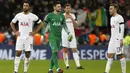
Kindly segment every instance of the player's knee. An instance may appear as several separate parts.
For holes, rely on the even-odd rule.
[[[25,53],[26,58],[29,58],[30,56],[30,51],[26,52]]]
[[[66,54],[68,52],[68,48],[65,48],[64,46],[63,50]]]
[[[117,55],[119,59],[125,58],[124,57],[124,55],[123,54],[119,54]]]
[[[16,51],[16,56],[20,57],[19,56],[21,55],[22,51]]]
[[[107,57],[109,58],[113,58],[113,54],[108,54]]]
[[[77,49],[76,48],[72,48],[72,52],[77,52]]]
[[[53,50],[52,53],[57,53],[59,51],[57,50]]]
[[[57,59],[58,55],[58,51],[57,50],[52,52],[52,57],[53,59]]]
[[[25,55],[27,59],[28,58],[30,57],[30,54],[27,54]]]

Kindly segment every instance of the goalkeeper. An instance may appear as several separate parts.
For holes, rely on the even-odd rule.
[[[60,47],[61,39],[61,34],[62,36],[61,32],[63,27],[69,36],[68,37],[68,41],[71,41],[72,40],[72,36],[68,30],[68,28],[67,28],[64,15],[61,13],[60,14],[61,10],[61,6],[60,2],[56,2],[56,4],[55,2],[53,6],[54,12],[52,12],[46,15],[45,19],[44,20],[44,28],[42,30],[42,34],[44,37],[45,28],[48,24],[49,26],[49,43],[52,50],[52,54],[50,62],[50,68],[48,72],[49,73],[53,73],[53,66],[55,66],[57,70],[57,73],[63,73],[63,72],[62,68],[61,70],[58,64],[58,51]]]

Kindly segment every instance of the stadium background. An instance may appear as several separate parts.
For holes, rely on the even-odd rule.
[[[82,65],[88,68],[88,69],[84,71],[78,71],[74,69],[75,65],[73,64],[73,60],[69,61],[72,65],[72,70],[64,72],[67,73],[72,73],[70,72],[79,73],[103,73],[106,61],[106,57],[107,47],[110,37],[110,24],[109,5],[112,3],[116,3],[120,6],[118,12],[124,17],[125,21],[125,32],[124,41],[125,51],[125,55],[128,61],[128,68],[130,68],[130,61],[129,63],[130,55],[130,28],[130,0],[60,0],[63,7],[65,3],[70,3],[72,6],[72,12],[76,15],[79,27],[75,29],[76,36],[80,59],[82,59],[80,64],[84,64]],[[15,48],[16,37],[12,31],[9,24],[12,19],[17,13],[22,11],[22,2],[25,0],[0,0],[0,73],[9,73],[11,70],[13,73],[13,63]],[[29,73],[36,73],[47,72],[48,65],[51,54],[51,52],[50,47],[49,47],[47,42],[48,34],[47,32],[46,36],[46,40],[43,41],[47,43],[41,43],[40,41],[41,37],[40,32],[34,36],[34,49],[31,56],[32,61],[29,71]],[[55,0],[30,0],[32,6],[31,8],[31,12],[39,16],[39,18],[43,20],[46,14],[52,11],[53,11],[52,6],[52,5]],[[112,73],[121,73],[120,70],[120,63],[118,66],[118,60],[113,66]],[[62,59],[62,50],[60,50],[59,53],[60,63],[62,67],[66,67],[65,66]],[[73,59],[71,52],[67,53],[70,55],[70,59]],[[96,66],[100,65],[103,66],[98,68],[94,66],[96,65]],[[23,60],[24,56],[24,55],[20,56]],[[20,72],[22,73],[22,67],[20,66],[21,67]],[[130,70],[126,70],[129,72],[127,73],[130,73]],[[117,59],[116,55],[114,58]],[[6,71],[5,69],[10,69]],[[35,69],[38,71],[33,71]],[[18,27],[17,24],[16,27]],[[95,69],[94,71],[92,70]]]

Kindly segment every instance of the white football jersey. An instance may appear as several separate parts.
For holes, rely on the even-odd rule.
[[[66,20],[66,24],[70,33],[74,36],[75,36],[74,27],[74,25],[71,19],[69,18],[67,19]],[[64,29],[62,29],[62,35],[64,36],[68,36]],[[71,15],[74,20],[76,19],[75,15],[71,13],[70,15]],[[65,16],[65,13],[64,14]]]
[[[110,22],[111,26],[111,40],[119,39],[123,39],[124,33],[124,32],[121,32],[120,27],[120,25],[124,24],[124,20],[122,16],[118,14],[119,15],[113,16],[111,18],[111,24]],[[124,29],[122,30],[124,31]]]
[[[29,33],[33,31],[33,26],[35,22],[38,24],[42,21],[34,14],[30,12],[28,14],[24,14],[24,12],[20,12],[22,13],[18,13],[13,19],[12,22],[15,23],[18,21],[18,25],[19,29],[18,31],[20,32],[20,36],[18,36],[18,38],[25,39],[27,39],[29,37]]]

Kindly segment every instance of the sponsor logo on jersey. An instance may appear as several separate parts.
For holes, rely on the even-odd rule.
[[[20,26],[28,26],[30,25],[26,22],[22,22],[21,21]]]
[[[60,22],[55,22],[51,25],[57,26],[61,26]]]
[[[52,19],[53,22],[55,19]]]

